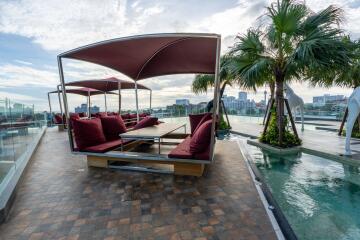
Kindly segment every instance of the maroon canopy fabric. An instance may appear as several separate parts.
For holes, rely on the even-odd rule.
[[[194,73],[214,74],[215,70],[217,46],[217,40],[220,39],[220,35],[212,34],[183,34],[175,33],[173,34],[158,34],[142,35],[124,38],[113,39],[92,44],[82,47],[60,54],[59,57],[81,60],[101,65],[118,71],[135,80],[139,80],[151,77],[173,74]]]
[[[135,83],[133,82],[118,79],[114,77],[110,78],[93,80],[86,80],[71,82],[65,84],[66,86],[70,86],[87,87],[95,89],[106,92],[115,91],[113,90],[118,90],[119,86],[119,82],[121,86],[121,89],[134,89],[135,87]],[[142,89],[149,90],[151,89],[141,84],[137,84],[138,89]]]
[[[77,94],[77,95],[88,96],[89,92],[90,94],[90,96],[104,94],[104,93],[105,92],[90,88],[80,88],[78,89],[66,89],[66,93]],[[50,94],[59,92],[57,90],[49,92]],[[113,93],[109,92],[111,93],[106,93],[109,94],[115,94],[117,93]],[[59,91],[62,92],[62,90]]]

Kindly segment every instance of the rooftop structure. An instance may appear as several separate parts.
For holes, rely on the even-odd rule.
[[[190,104],[190,103],[189,99],[176,99],[176,105],[182,105],[186,106]]]

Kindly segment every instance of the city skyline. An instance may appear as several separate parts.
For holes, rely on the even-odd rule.
[[[5,1],[0,2],[0,50],[2,54],[0,58],[0,78],[2,85],[0,92],[0,98],[8,97],[26,104],[33,103],[41,110],[47,110],[46,93],[54,89],[59,82],[56,59],[56,55],[64,51],[86,44],[110,38],[139,34],[166,32],[214,32],[222,35],[222,53],[226,52],[233,43],[237,34],[244,33],[249,27],[260,25],[258,16],[262,14],[266,7],[271,1],[265,0],[248,1],[244,0],[210,1],[204,5],[195,4],[191,1],[173,3],[161,0],[143,1],[110,1],[105,3],[95,2],[86,2],[62,1],[61,5],[66,5],[67,9],[58,9],[60,2],[50,0],[46,5],[41,1]],[[188,98],[195,102],[210,100],[211,94],[194,95],[191,91],[191,85],[194,75],[177,75],[154,78],[141,82],[153,89],[153,106],[159,106],[171,102],[178,98]],[[344,25],[345,30],[355,39],[360,38],[360,4],[352,0],[342,1],[338,0],[324,1],[308,0],[307,5],[316,11],[330,4],[336,4],[342,7],[346,12],[347,21]],[[77,80],[114,76],[121,78],[127,77],[109,69],[77,61],[65,61],[64,65],[67,71],[66,81]],[[349,95],[352,89],[336,88],[325,89],[309,87],[307,83],[294,82],[291,86],[302,96],[305,102],[309,102],[313,96],[320,95],[324,93]],[[263,96],[264,88],[259,88],[257,93],[249,92],[249,96],[258,102]],[[132,96],[124,98],[124,104],[130,108],[134,108],[134,100]],[[239,89],[235,86],[226,90],[225,95],[235,95]],[[75,97],[73,102],[77,105],[82,102],[81,97]],[[171,17],[172,21],[164,21]]]

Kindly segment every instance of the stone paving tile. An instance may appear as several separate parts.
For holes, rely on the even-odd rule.
[[[202,178],[124,171],[118,171],[107,169],[87,168],[85,157],[70,154],[66,133],[59,133],[50,128],[45,135],[20,185],[8,220],[0,226],[0,239],[134,239],[169,239],[173,240],[200,239],[214,240],[221,239],[277,239],[235,142],[219,142],[218,146],[223,150],[217,151],[215,163],[207,168],[205,174]]]

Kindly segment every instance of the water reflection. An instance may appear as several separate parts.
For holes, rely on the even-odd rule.
[[[299,238],[300,239],[317,239],[321,240],[342,239],[360,239],[360,171],[359,167],[350,166],[307,154],[301,154],[285,156],[276,156],[249,145],[249,149],[254,161],[276,200]]]

